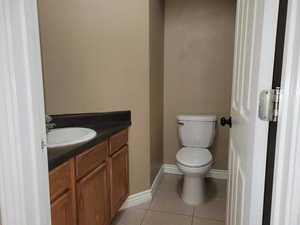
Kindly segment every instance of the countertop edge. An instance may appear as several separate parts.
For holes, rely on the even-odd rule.
[[[114,135],[130,127],[131,123],[129,124],[124,124],[110,128],[110,131],[107,132],[102,135],[96,136],[95,138],[79,147],[75,148],[72,150],[67,152],[56,158],[51,159],[49,160],[48,158],[48,170],[49,172],[54,169],[61,165],[67,161],[88,150],[105,140]],[[50,151],[54,151],[52,150],[47,150]]]
[[[69,114],[52,115],[52,120],[51,122],[55,123],[57,128],[72,127],[85,127],[93,129],[97,132],[96,137],[86,143],[78,146],[52,149],[48,149],[48,170],[49,172],[67,161],[88,150],[105,140],[114,135],[124,130],[129,128],[131,125],[131,111],[116,111],[112,112],[87,113]]]

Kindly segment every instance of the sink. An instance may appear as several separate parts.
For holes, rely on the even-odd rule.
[[[73,147],[77,145],[85,143],[92,139],[96,136],[96,131],[93,130],[89,128],[74,127],[70,127],[68,128],[62,128],[52,129],[48,132],[47,137],[47,145],[48,149],[64,147]]]

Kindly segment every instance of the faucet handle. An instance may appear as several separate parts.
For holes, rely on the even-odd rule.
[[[53,120],[51,116],[47,114],[45,116],[46,123],[49,123]]]

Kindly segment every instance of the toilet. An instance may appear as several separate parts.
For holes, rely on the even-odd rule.
[[[215,135],[216,115],[178,115],[177,118],[178,128],[180,141],[183,147],[176,153],[176,162],[179,169],[184,175],[183,189],[182,190],[181,197],[186,204],[197,205],[203,203],[205,200],[205,181],[204,179],[213,164],[213,158],[211,153],[208,148],[212,145]]]

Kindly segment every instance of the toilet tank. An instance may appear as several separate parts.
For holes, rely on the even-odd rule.
[[[190,147],[207,148],[211,146],[214,140],[215,134],[216,116],[214,115],[178,115],[177,118],[179,137],[180,141],[183,146]]]

